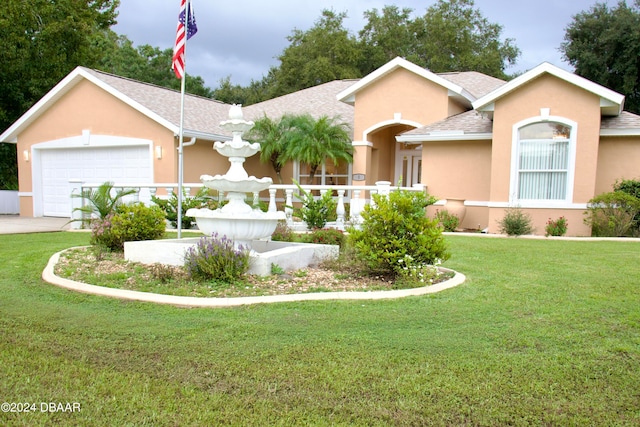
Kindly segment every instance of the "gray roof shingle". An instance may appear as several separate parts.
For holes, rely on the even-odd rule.
[[[84,69],[131,99],[174,125],[179,127],[180,115],[180,92],[151,84],[145,83],[95,70]],[[229,135],[219,125],[221,121],[228,119],[230,105],[214,100],[194,95],[186,94],[185,99],[185,117],[184,126],[185,130],[218,135]]]
[[[460,72],[438,73],[437,75],[462,87],[474,97],[479,98],[493,91],[506,83],[506,81],[474,71],[469,71],[467,72]]]
[[[493,121],[474,110],[470,110],[450,117],[440,121],[403,133],[402,135],[428,135],[434,133],[462,131],[465,134],[487,134],[492,133]]]

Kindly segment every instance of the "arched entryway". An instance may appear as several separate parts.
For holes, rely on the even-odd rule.
[[[411,186],[421,182],[422,168],[422,148],[421,144],[398,143],[395,137],[402,133],[415,128],[415,126],[404,124],[390,124],[376,129],[368,133],[367,138],[371,148],[371,165],[367,181],[371,184],[377,181],[389,181],[395,184],[401,183],[402,186]]]

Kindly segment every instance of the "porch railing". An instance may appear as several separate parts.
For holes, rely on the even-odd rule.
[[[328,191],[333,191],[336,203],[335,222],[327,224],[331,227],[344,230],[347,223],[356,225],[362,222],[361,214],[366,204],[373,203],[372,194],[387,194],[391,191],[402,189],[409,191],[424,192],[426,187],[420,184],[409,187],[392,186],[389,181],[381,181],[369,186],[355,185],[299,185],[303,190],[319,192],[321,196]],[[296,195],[299,191],[296,185],[289,185],[273,184],[266,191],[253,193],[253,201],[255,206],[261,201],[268,202],[268,212],[278,212],[278,204],[282,207],[286,217],[287,224],[294,229],[303,229],[305,225],[294,220],[292,207],[297,200]],[[138,191],[124,200],[127,201],[142,202],[148,205],[153,204],[152,197],[157,195],[159,188],[167,194],[159,197],[169,197],[178,191],[178,183],[134,184],[124,184],[113,183],[114,190],[123,189],[137,189]],[[98,188],[101,184],[71,181],[72,194],[81,194],[84,190]],[[72,197],[72,219],[81,219],[81,213],[75,209],[83,206],[84,200],[78,197]],[[191,195],[192,190],[198,191],[204,185],[200,183],[184,183],[183,188],[187,195]],[[71,227],[80,228],[80,221],[73,221]],[[349,204],[349,214],[347,215],[346,204]]]

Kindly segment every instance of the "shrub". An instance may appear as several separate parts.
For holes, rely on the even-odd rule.
[[[567,233],[568,222],[565,217],[562,216],[556,220],[549,219],[545,227],[545,236],[563,236]]]
[[[499,231],[510,236],[518,236],[527,234],[531,234],[534,230],[531,217],[529,214],[516,207],[517,208],[507,208],[504,216],[499,222]]]
[[[195,219],[186,215],[186,210],[193,208],[200,208],[207,207],[211,209],[216,209],[218,204],[217,200],[213,200],[208,194],[208,188],[202,187],[195,196],[188,196],[183,187],[182,213],[181,222],[183,230],[192,228]],[[164,211],[165,217],[170,223],[172,227],[177,228],[178,206],[178,200],[177,193],[172,192],[167,200],[152,195],[151,200]]]
[[[294,233],[291,228],[287,225],[286,221],[279,221],[277,224],[275,229],[271,236],[271,240],[276,241],[292,242],[294,239]]]
[[[446,210],[436,210],[436,218],[441,226],[443,227],[444,231],[451,232],[455,231],[459,225],[459,219],[456,215],[452,214]]]
[[[320,244],[337,245],[342,246],[344,242],[344,233],[336,229],[329,228],[325,229],[317,229],[310,233],[304,236],[304,241],[310,243]]]
[[[336,203],[333,199],[331,190],[327,191],[317,199],[313,194],[304,190],[298,183],[294,181],[299,190],[300,194],[295,196],[302,202],[302,208],[295,208],[296,215],[302,218],[306,222],[308,230],[319,229],[323,228],[332,216],[335,216]]]
[[[231,283],[242,277],[247,271],[249,267],[250,257],[250,250],[241,245],[236,248],[233,241],[224,236],[220,237],[215,233],[210,237],[202,237],[195,246],[189,249],[185,254],[185,267],[190,276],[197,279],[212,280]]]
[[[110,250],[123,251],[125,241],[155,240],[163,237],[165,233],[165,229],[164,214],[161,209],[156,206],[148,207],[141,203],[118,206],[115,213],[110,214],[104,219],[94,219],[91,224],[92,232],[91,243],[97,245],[102,246]]]
[[[617,181],[614,186],[614,191],[621,191],[630,195],[640,200],[640,178],[635,180],[627,180]],[[634,223],[631,227],[635,229],[636,234],[640,233],[640,211],[635,214],[634,219]]]
[[[375,206],[367,205],[362,212],[363,222],[360,230],[350,229],[349,241],[357,258],[364,264],[371,273],[395,276],[400,268],[399,260],[403,259],[408,255],[419,264],[433,264],[440,260],[445,261],[450,255],[447,249],[441,229],[438,225],[437,220],[426,217],[425,208],[437,200],[422,193],[399,190],[390,192],[389,196],[373,195]]]
[[[590,200],[585,214],[586,216],[584,220],[585,224],[591,227],[593,236],[600,237],[619,237],[637,234],[638,230],[634,228],[635,224],[635,218],[640,212],[640,200],[633,196],[622,191],[615,191],[601,194]]]

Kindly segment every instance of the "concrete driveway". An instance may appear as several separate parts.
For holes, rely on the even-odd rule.
[[[22,217],[15,215],[0,215],[0,234],[14,234],[29,233],[54,232],[66,230],[70,230],[69,218],[42,217],[34,218]]]

